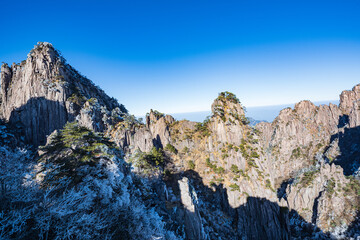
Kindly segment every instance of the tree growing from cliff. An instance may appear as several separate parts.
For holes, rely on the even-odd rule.
[[[128,164],[123,161],[120,150],[110,141],[99,133],[95,133],[75,123],[70,123],[65,126],[63,130],[53,134],[49,144],[41,149],[45,152],[40,159],[41,167],[41,173],[45,174],[41,184],[46,190],[50,191],[48,204],[50,213],[43,217],[44,223],[49,221],[58,223],[55,229],[56,236],[62,239],[72,238],[76,236],[81,236],[85,239],[101,238],[106,239],[140,239],[163,238],[168,234],[164,229],[164,224],[157,213],[152,209],[147,209],[135,193],[136,189],[130,188],[132,180]]]
[[[230,92],[227,91],[219,93],[218,99],[221,100],[226,100],[236,104],[241,102],[240,101],[238,98],[237,98],[235,94],[234,94]]]
[[[121,155],[121,152],[116,148],[115,144],[105,137],[100,133],[95,133],[84,127],[78,125],[76,122],[66,124],[63,130],[55,132],[52,136],[49,144],[40,148],[43,153],[40,159],[42,169],[41,172],[46,172],[43,183],[44,186],[57,186],[63,182],[67,182],[67,185],[74,186],[82,181],[89,174],[88,170],[100,164],[110,164],[112,160]]]

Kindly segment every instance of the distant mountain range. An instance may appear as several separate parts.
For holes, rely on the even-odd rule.
[[[250,120],[250,125],[254,125],[259,122],[265,121],[268,122],[272,122],[279,114],[281,110],[289,107],[293,108],[295,106],[295,102],[291,104],[277,105],[266,106],[252,107],[246,107],[246,115]],[[201,122],[205,120],[205,118],[211,114],[211,110],[207,111],[192,112],[182,113],[175,113],[171,114],[175,119],[180,120],[186,119],[192,121]],[[339,100],[330,100],[326,101],[320,101],[312,102],[317,106],[331,103],[337,105],[339,104]]]

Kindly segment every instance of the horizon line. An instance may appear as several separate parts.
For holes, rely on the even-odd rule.
[[[294,105],[300,102],[305,101],[309,101],[315,104],[316,106],[316,103],[324,102],[328,102],[330,103],[336,101],[340,101],[339,99],[337,100],[323,100],[315,101],[307,100],[303,100],[293,103],[276,104],[272,105],[266,105],[248,106],[249,107],[244,106],[242,106],[246,108],[245,109],[249,108],[253,108],[270,107],[283,106],[290,105]],[[165,115],[182,114],[196,113],[203,112],[211,112],[211,109],[206,109],[208,110],[191,111],[187,112],[176,112],[166,113],[164,112]],[[144,117],[149,112],[147,112],[143,115],[136,115],[134,114],[135,117]],[[155,110],[157,109],[152,109]]]

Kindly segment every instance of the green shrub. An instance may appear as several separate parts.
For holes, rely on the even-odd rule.
[[[220,178],[216,179],[217,182],[220,183],[224,182],[224,178]]]
[[[250,122],[250,120],[246,117],[243,115],[240,117],[242,123],[245,125],[248,125]]]
[[[75,122],[71,123],[67,123],[63,129],[51,136],[51,142],[47,145],[39,148],[43,153],[38,161],[43,164],[40,172],[45,171],[47,172],[43,182],[44,186],[56,185],[63,179],[69,179],[71,185],[75,185],[81,181],[85,173],[78,169],[87,166],[94,166],[99,163],[100,160],[104,161],[109,160],[116,155],[119,151],[115,144],[105,137],[100,133],[96,133],[84,127],[80,126]]]
[[[157,149],[156,147],[153,147],[150,153],[141,153],[141,154],[138,160],[137,166],[143,169],[150,169],[156,167],[164,167],[166,161],[164,153],[161,148]]]
[[[172,145],[168,143],[165,147],[165,151],[166,150],[175,154],[179,153],[178,152],[176,148]]]
[[[251,152],[251,155],[249,155],[253,158],[259,158],[260,157],[258,153],[256,152]]]
[[[237,165],[232,164],[230,170],[235,174],[241,173],[240,172],[240,171]]]
[[[185,134],[183,138],[183,140],[190,140],[192,137],[192,135],[190,134]]]
[[[195,163],[191,160],[189,160],[188,163],[188,167],[192,170],[196,169],[195,168]]]
[[[269,189],[274,192],[276,191],[272,188],[272,187],[271,183],[269,179],[268,180],[267,178],[265,187]]]
[[[224,92],[220,92],[218,98],[218,99],[224,101],[222,100],[226,100],[236,104],[241,102],[239,100],[238,98],[237,98],[235,94],[234,94],[230,92],[226,91]]]
[[[72,102],[80,106],[81,106],[86,102],[86,98],[78,92],[74,93],[66,100]]]
[[[310,170],[312,171],[305,172],[302,177],[300,181],[300,184],[304,187],[308,187],[313,181],[315,179],[316,175],[319,171],[320,170]]]
[[[200,132],[201,136],[206,137],[206,136],[210,136],[211,134],[211,132],[208,126],[210,121],[210,118],[208,117],[204,120],[205,121],[201,123],[197,123],[195,126],[195,131]]]
[[[326,191],[329,195],[330,197],[335,191],[335,187],[336,185],[335,180],[334,178],[330,178],[332,179],[328,180],[327,184]]]
[[[153,109],[149,110],[152,111],[156,118],[156,119],[160,119],[160,118],[165,116],[165,114],[160,112],[156,110],[151,110]],[[149,113],[147,113],[146,116],[149,116]]]
[[[216,173],[221,175],[224,174],[225,170],[223,167],[217,167],[216,164],[212,164],[210,161],[210,158],[207,158],[206,161],[206,166],[210,168]]]
[[[224,174],[225,170],[223,167],[216,167],[214,170],[216,173],[221,175]]]
[[[238,186],[235,182],[233,185],[232,183],[229,187],[231,188],[231,191],[240,191],[240,189],[239,184]]]
[[[295,148],[297,149],[293,149],[292,153],[290,158],[292,159],[296,159],[301,157],[302,156],[302,152],[300,147]]]
[[[251,168],[253,167],[258,168],[257,164],[256,164],[254,159],[250,158],[248,158],[247,161],[248,166]]]
[[[95,104],[98,100],[95,98],[91,98],[87,101],[91,104]]]
[[[347,178],[350,180],[349,183],[347,183],[343,189],[345,191],[346,195],[347,195],[353,192],[355,195],[360,196],[360,182],[353,177],[355,176],[348,176]]]
[[[157,166],[164,165],[165,161],[164,153],[163,152],[160,148],[153,147],[150,153],[150,154],[145,155],[149,158],[147,159],[151,161]]]
[[[210,158],[207,158],[206,161],[206,166],[212,169],[213,170],[214,170],[218,167],[216,165],[211,163],[210,160]]]
[[[212,165],[210,161],[210,158],[206,158],[206,166],[211,168]]]
[[[257,172],[259,177],[262,178],[264,178],[263,172],[258,169],[256,169]]]

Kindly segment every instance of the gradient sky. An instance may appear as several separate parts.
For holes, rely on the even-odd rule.
[[[305,99],[315,101],[336,100],[342,90],[349,89],[360,82],[360,1],[229,1],[199,0],[135,1],[23,1],[19,0],[2,2],[0,16],[2,25],[0,40],[0,62],[20,62],[39,40],[50,42],[63,53],[68,62],[127,107],[132,114],[143,115],[151,108],[168,113],[200,111],[208,110],[214,98],[222,91],[227,90],[235,93],[245,106],[260,106],[293,103]]]

